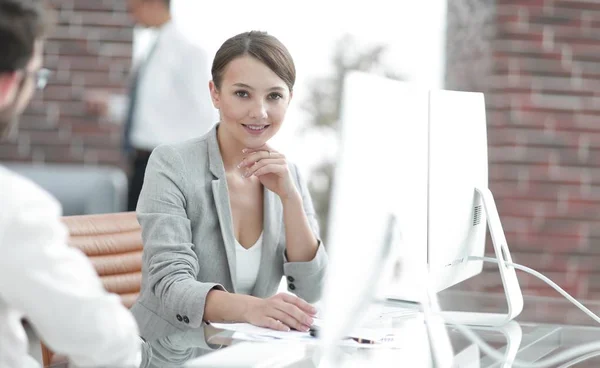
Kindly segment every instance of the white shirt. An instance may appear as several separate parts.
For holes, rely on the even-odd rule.
[[[91,263],[83,253],[67,245],[68,232],[60,220],[61,211],[59,203],[35,184],[15,174],[0,166],[0,368],[19,368],[36,366],[34,359],[28,355],[28,341],[20,320],[26,318],[51,350],[69,357],[74,365],[83,366],[138,367],[141,361],[141,346],[136,323],[132,315],[121,303],[118,296],[106,292]]]
[[[257,278],[262,254],[263,234],[261,233],[260,237],[254,245],[246,250],[236,239],[236,278],[237,276],[236,288],[238,293],[243,294],[250,295],[255,285]]]
[[[189,41],[172,21],[161,27],[155,42],[156,49],[147,53],[148,60],[140,60],[141,65],[131,138],[131,143],[134,148],[150,151],[160,144],[175,143],[205,134],[219,119],[217,111],[213,106],[209,91],[211,61],[205,51]],[[126,109],[118,108],[118,100],[114,100],[111,108],[113,120],[123,122],[126,117]]]

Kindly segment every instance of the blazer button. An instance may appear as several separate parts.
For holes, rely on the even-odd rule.
[[[183,320],[186,324],[189,324],[189,318],[186,316],[185,317],[184,315]]]
[[[181,322],[183,319],[181,315],[179,314],[178,313],[176,317],[177,319],[177,320]]]
[[[287,278],[288,282],[292,283],[293,282],[296,280],[291,276],[288,276]]]
[[[289,286],[288,286],[290,290],[295,290],[296,288],[294,284],[289,284]]]

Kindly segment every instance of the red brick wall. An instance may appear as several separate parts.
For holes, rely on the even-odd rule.
[[[522,0],[449,0],[448,5],[447,70],[446,87],[451,89],[481,91],[486,94],[488,126],[490,188],[495,196],[503,225],[514,260],[541,271],[576,296],[586,298],[600,297],[600,190],[597,185],[600,181],[600,1]],[[497,289],[500,282],[497,269],[489,266],[483,275],[463,287]],[[539,281],[519,272],[518,276],[525,293],[557,295]]]
[[[82,96],[86,90],[103,89],[115,91],[124,91],[131,59],[132,45],[132,23],[126,11],[126,0],[49,0],[55,9],[58,23],[50,35],[45,52],[45,66],[55,72],[46,89],[38,93],[23,117],[19,136],[16,142],[0,143],[0,161],[66,162],[92,164],[121,164],[120,148],[121,128],[86,115]]]

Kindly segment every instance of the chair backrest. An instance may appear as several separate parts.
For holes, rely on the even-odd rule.
[[[63,221],[66,225],[70,233],[69,245],[79,249],[88,256],[101,279],[106,290],[113,293],[120,295],[123,303],[128,308],[132,306],[140,292],[141,284],[142,247],[141,228],[137,220],[135,212],[64,217]]]
[[[129,308],[133,305],[139,294],[141,286],[142,243],[141,228],[137,220],[135,212],[127,212],[123,213],[117,213],[93,215],[71,216],[63,217],[63,222],[69,230],[69,245],[79,249],[88,256],[100,278],[106,290],[119,295],[124,305]],[[44,366],[61,361],[48,348],[42,345],[42,353]]]

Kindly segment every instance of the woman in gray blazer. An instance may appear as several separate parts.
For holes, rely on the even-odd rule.
[[[266,143],[279,131],[292,96],[295,79],[295,67],[288,50],[275,38],[265,33],[252,31],[235,36],[225,42],[216,54],[212,68],[212,80],[209,85],[212,101],[220,113],[220,121],[205,136],[180,143],[158,146],[151,155],[137,209],[144,244],[141,295],[132,309],[144,338],[150,339],[201,326],[206,321],[244,322],[280,330],[294,329],[307,331],[317,310],[308,303],[319,299],[328,258],[320,240],[317,220],[308,190],[297,168]],[[290,291],[297,295],[283,294],[274,295],[284,274]]]

